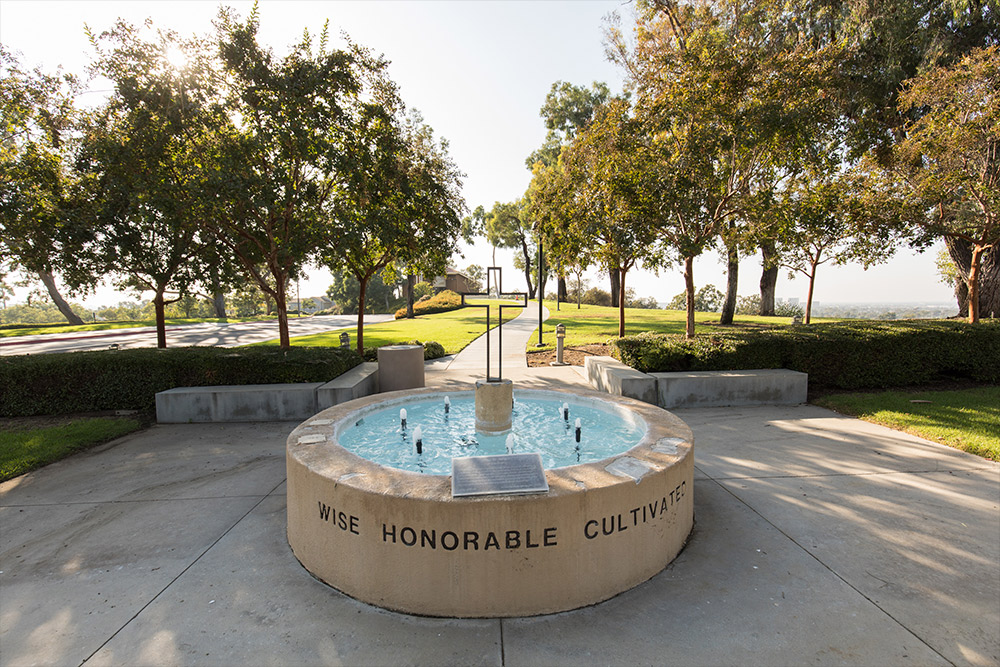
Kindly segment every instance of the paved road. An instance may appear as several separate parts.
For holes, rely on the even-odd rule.
[[[33,354],[105,349],[114,344],[124,347],[156,347],[156,330],[152,327],[17,337],[0,340],[0,355]],[[167,347],[190,346],[209,346],[232,347],[274,339],[278,338],[278,326],[276,320],[253,322],[223,323],[206,323],[184,326],[167,327]],[[356,325],[356,315],[318,316],[289,319],[290,336],[308,335]],[[393,314],[365,315],[365,325],[391,320]]]

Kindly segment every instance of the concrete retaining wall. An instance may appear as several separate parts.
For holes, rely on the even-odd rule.
[[[758,370],[652,373],[657,385],[659,405],[664,408],[763,405],[794,405],[807,402],[807,373],[781,369],[760,369]]]
[[[694,372],[642,373],[611,357],[588,357],[585,361],[585,375],[594,388],[613,394],[638,399],[664,408],[737,406],[744,405],[794,405],[806,402],[808,377],[805,373],[783,369],[765,369],[734,371],[708,371]]]
[[[309,383],[190,387],[181,387],[156,393],[156,413],[158,423],[248,422],[301,421],[328,407],[378,392],[378,365],[372,361],[360,365],[327,383]]]
[[[585,358],[585,370],[587,378],[593,387],[611,394],[632,398],[656,405],[658,394],[657,395],[656,379],[650,375],[638,371],[611,357],[605,356],[597,356]]]

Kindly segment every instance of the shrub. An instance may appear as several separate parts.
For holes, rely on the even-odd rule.
[[[414,340],[403,343],[395,343],[400,344],[424,345],[424,360],[436,359],[445,356],[446,352],[442,344],[432,341],[422,342],[418,340]],[[377,347],[364,347],[364,361],[377,361]]]
[[[416,316],[454,310],[462,307],[462,296],[455,292],[450,290],[443,290],[443,291],[427,299],[422,299],[417,303],[414,304],[414,315]],[[405,306],[395,312],[395,319],[401,319],[406,317],[406,310]]]
[[[0,357],[0,416],[9,417],[125,409],[150,410],[155,406],[155,394],[174,387],[319,382],[333,379],[360,363],[361,359],[354,351],[331,347],[315,348],[301,347],[283,351],[278,348],[261,346],[235,349],[202,347],[160,349],[142,348],[123,350]]]
[[[588,305],[609,306],[611,305],[611,294],[599,288],[595,287],[588,290],[582,295],[581,302]]]
[[[829,323],[743,332],[737,331],[702,335],[690,340],[678,335],[644,333],[611,341],[612,356],[643,372],[719,370],[742,370],[760,368],[786,368],[808,373],[811,386],[849,390],[925,384],[948,378],[966,378],[985,383],[1000,383],[1000,322],[982,322],[976,325],[953,321],[904,321],[898,322],[858,321],[847,323]]]

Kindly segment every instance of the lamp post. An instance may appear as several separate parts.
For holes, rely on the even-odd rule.
[[[543,270],[542,260],[543,256],[543,246],[541,232],[539,228],[538,243],[538,282],[537,280],[539,306],[538,317],[538,341],[534,347],[544,347],[543,338],[543,280],[542,282]]]

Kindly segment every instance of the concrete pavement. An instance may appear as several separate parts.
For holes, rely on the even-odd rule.
[[[462,620],[422,618],[384,611],[352,600],[312,578],[297,562],[285,541],[284,440],[295,423],[158,425],[0,485],[0,664],[205,664],[209,665],[440,664],[574,665],[585,664],[714,664],[997,665],[1000,658],[1000,465],[898,432],[807,406],[675,410],[695,431],[695,528],[685,549],[668,568],[645,583],[606,602],[580,610],[535,618]],[[510,374],[545,386],[571,386],[584,381],[573,369],[512,369]],[[448,371],[428,370],[428,378],[447,385]],[[453,369],[461,378],[473,370]]]

